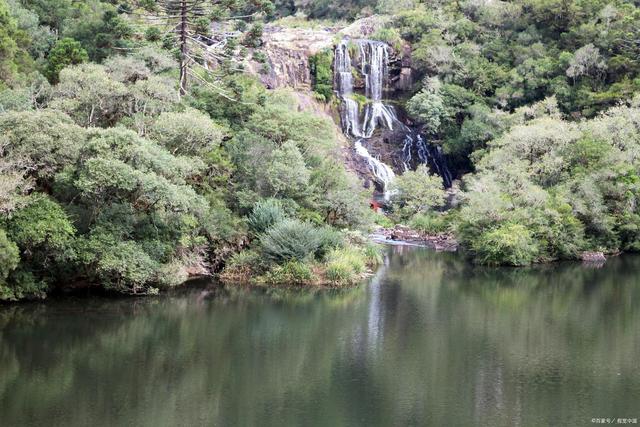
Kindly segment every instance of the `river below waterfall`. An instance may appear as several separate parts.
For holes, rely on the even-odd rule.
[[[365,284],[349,290],[319,292],[220,288],[212,283],[195,283],[168,295],[138,299],[78,298],[51,299],[44,302],[0,306],[0,426],[24,426],[533,426],[586,426],[595,418],[640,418],[640,256],[613,257],[601,269],[568,262],[525,269],[483,268],[467,264],[459,255],[405,247],[389,247],[385,266]]]

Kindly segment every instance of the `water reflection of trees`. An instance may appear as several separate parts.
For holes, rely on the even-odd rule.
[[[490,269],[473,266],[447,254],[416,253],[401,256],[397,261],[396,276],[402,283],[405,298],[422,304],[422,313],[432,313],[428,321],[418,322],[412,337],[423,346],[422,352],[398,354],[403,366],[424,364],[453,369],[448,378],[465,377],[474,387],[474,396],[466,396],[476,404],[474,422],[481,425],[538,425],[562,421],[562,425],[583,425],[588,414],[598,410],[627,414],[640,396],[640,374],[636,355],[640,349],[640,316],[635,308],[640,301],[640,289],[635,278],[640,262],[635,256],[612,259],[600,270],[573,263],[557,264],[521,269]],[[463,396],[468,389],[460,383],[455,394]],[[448,361],[442,364],[434,354],[446,355]],[[421,380],[408,377],[406,381],[418,385]],[[620,398],[620,391],[630,389],[630,395]],[[411,329],[414,325],[406,323],[398,328]],[[555,414],[556,420],[544,418],[545,414]],[[415,361],[404,360],[412,355],[416,357]],[[439,378],[439,371],[428,373]],[[446,389],[445,379],[439,379]]]
[[[0,308],[0,418],[9,425],[244,425],[504,425],[582,425],[601,412],[625,415],[637,402],[640,384],[637,356],[640,351],[640,318],[634,308],[640,301],[640,289],[634,278],[640,259],[632,257],[613,258],[601,269],[587,269],[578,264],[558,264],[527,269],[483,269],[468,265],[458,255],[419,250],[391,252],[387,266],[373,284],[346,291],[310,292],[207,287],[169,297],[137,300],[87,300],[4,307]]]

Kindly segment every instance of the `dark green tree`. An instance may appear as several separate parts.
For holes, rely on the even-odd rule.
[[[49,54],[46,73],[48,78],[51,83],[57,83],[58,81],[60,71],[64,68],[69,65],[82,63],[88,61],[89,57],[86,50],[81,45],[79,42],[71,38],[63,38],[58,41]]]

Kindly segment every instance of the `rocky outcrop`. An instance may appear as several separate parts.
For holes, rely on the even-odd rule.
[[[375,15],[357,20],[343,28],[330,27],[318,28],[293,28],[274,25],[267,25],[264,30],[262,39],[263,43],[260,50],[266,57],[266,64],[251,58],[246,64],[249,71],[258,76],[266,87],[272,89],[286,87],[305,90],[311,88],[311,79],[309,63],[309,57],[325,49],[333,49],[336,39],[347,38],[356,39],[369,37],[381,28],[388,22],[388,17]],[[410,59],[405,48],[394,60],[395,67],[394,74],[399,78],[394,78],[392,83],[395,87],[397,82],[398,87],[410,87],[410,64],[408,70],[406,64]]]
[[[330,29],[310,29],[288,28],[273,26],[266,26],[263,36],[263,45],[261,50],[266,56],[267,64],[262,64],[254,60],[249,62],[249,68],[258,76],[266,87],[272,89],[284,87],[306,90],[311,89],[311,79],[309,63],[309,57],[325,49],[333,47],[334,32]]]
[[[353,38],[369,38],[388,23],[391,18],[389,16],[377,15],[373,15],[371,16],[359,19],[339,31],[340,34],[346,37]]]
[[[580,257],[583,262],[590,263],[594,263],[598,264],[603,263],[606,261],[606,257],[603,252],[595,251],[587,251],[582,253],[581,252]]]

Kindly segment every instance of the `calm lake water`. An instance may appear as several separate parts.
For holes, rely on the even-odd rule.
[[[352,290],[313,293],[216,289],[214,285],[198,284],[168,296],[137,299],[76,298],[0,307],[0,426],[550,426],[592,426],[591,418],[636,418],[640,425],[640,257],[626,256],[609,260],[601,269],[575,264],[557,264],[528,269],[484,269],[465,264],[459,256],[397,246],[390,249],[387,265],[368,283]]]

